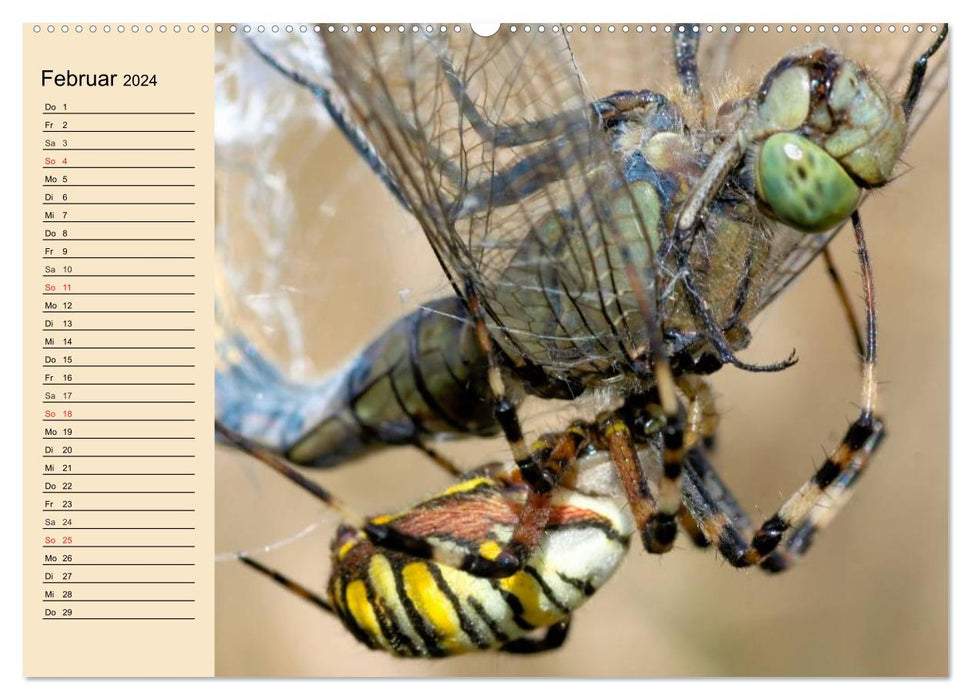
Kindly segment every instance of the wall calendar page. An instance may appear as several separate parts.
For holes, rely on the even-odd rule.
[[[947,23],[571,23],[474,25],[430,23],[98,23],[23,24],[23,567],[23,675],[28,677],[935,676],[948,675],[948,541],[949,29]]]

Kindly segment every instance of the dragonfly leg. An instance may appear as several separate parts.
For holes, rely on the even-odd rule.
[[[701,325],[706,338],[712,344],[722,363],[731,365],[750,372],[774,372],[786,369],[796,363],[795,351],[784,361],[763,365],[749,363],[737,358],[721,326],[715,318],[711,306],[698,287],[681,242],[674,242],[679,260],[679,265],[682,272],[681,282],[685,289],[692,315]]]
[[[494,148],[508,148],[519,147],[540,141],[552,140],[576,132],[581,133],[589,129],[592,118],[602,123],[619,119],[624,112],[653,103],[667,103],[667,99],[658,93],[649,90],[635,91],[624,91],[581,107],[565,110],[544,118],[513,123],[497,124],[481,112],[470,94],[467,82],[448,58],[443,56],[440,60],[453,98],[461,108],[464,117],[480,137]]]
[[[493,173],[482,182],[466,185],[464,173],[442,171],[454,184],[466,190],[462,199],[453,205],[456,209],[456,218],[464,218],[484,210],[514,204],[553,182],[567,178],[576,165],[578,157],[591,137],[598,138],[591,128],[591,120],[604,130],[625,119],[627,112],[653,104],[660,108],[669,104],[667,98],[655,92],[645,90],[619,92],[591,103],[577,116],[568,111],[539,121],[498,127],[488,122],[467,97],[456,97],[463,106],[465,117],[481,137],[494,147],[512,147],[545,141],[517,159],[515,164]]]
[[[753,267],[758,248],[757,244],[753,241],[748,250],[739,277],[735,292],[735,297],[732,310],[726,320],[720,324],[723,334],[727,334],[739,326],[746,305],[750,298],[752,278],[751,272]]]
[[[443,173],[454,185],[466,190],[462,200],[455,203],[456,218],[465,218],[486,209],[509,205],[520,201],[553,181],[563,178],[575,164],[584,143],[594,133],[591,129],[592,123],[605,130],[624,117],[627,112],[653,104],[661,107],[668,104],[667,98],[653,91],[622,91],[579,108],[560,112],[545,118],[510,124],[497,124],[483,114],[469,94],[468,86],[457,68],[445,57],[441,57],[443,72],[456,103],[460,106],[463,116],[481,139],[495,149],[520,147],[545,142],[517,159],[515,164],[494,173],[484,182],[468,185],[465,180],[466,173],[443,169]]]
[[[581,146],[580,140],[589,136],[581,133],[576,136],[564,136],[552,139],[523,156],[514,165],[493,173],[482,181],[471,184],[465,183],[465,173],[444,173],[456,186],[461,185],[465,192],[461,199],[453,204],[456,219],[466,218],[480,212],[517,203],[551,183],[564,179],[577,162],[577,153]]]
[[[570,626],[570,617],[544,629],[546,634],[537,640],[524,637],[507,643],[500,648],[502,652],[514,654],[532,654],[555,650],[561,647],[566,642]]]

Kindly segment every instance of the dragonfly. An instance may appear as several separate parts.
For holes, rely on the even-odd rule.
[[[705,424],[712,412],[706,377],[727,363],[748,371],[781,370],[789,361],[761,366],[737,356],[749,341],[748,326],[828,246],[833,230],[854,211],[862,193],[890,179],[902,146],[929,109],[916,87],[898,105],[877,94],[876,103],[901,110],[886,162],[864,165],[852,175],[844,209],[806,222],[784,202],[767,205],[757,172],[772,165],[751,153],[751,128],[751,100],[706,97],[696,67],[702,62],[697,33],[675,31],[673,56],[681,86],[676,100],[649,89],[594,98],[579,77],[577,55],[564,33],[502,33],[489,41],[407,29],[403,34],[324,37],[336,90],[317,94],[345,102],[332,110],[397,197],[421,223],[456,292],[401,320],[371,346],[339,385],[347,391],[322,423],[320,408],[275,414],[272,421],[239,423],[257,438],[282,449],[299,463],[326,465],[387,444],[414,443],[418,437],[506,434],[516,461],[537,494],[550,494],[558,485],[538,454],[527,451],[515,410],[522,395],[564,399],[595,396],[604,422],[619,425],[614,453],[629,486],[627,495],[647,550],[661,552],[671,548],[685,477],[698,478],[698,466],[684,463],[685,444],[713,438]],[[794,522],[802,521],[826,492],[846,493],[866,465],[883,431],[872,396],[838,448],[814,476],[754,537],[726,541],[724,551],[735,565],[764,564]],[[844,75],[821,48],[770,69],[759,90],[760,104],[786,103],[787,82],[826,83],[826,71]],[[411,385],[410,399],[394,395],[395,382],[376,382],[415,357],[409,339],[430,349],[411,376],[447,380],[442,391]],[[720,541],[738,515],[708,492],[693,513],[712,541]],[[659,439],[663,433],[665,478],[646,495],[634,443]],[[469,563],[499,577],[522,564],[513,551],[511,560]],[[866,366],[875,364],[872,313],[861,345]],[[362,431],[356,409],[391,407]],[[812,149],[802,140],[776,140],[777,152]],[[847,69],[848,81],[868,81],[863,70]],[[463,365],[468,375],[445,372]],[[794,534],[809,544],[809,531]]]

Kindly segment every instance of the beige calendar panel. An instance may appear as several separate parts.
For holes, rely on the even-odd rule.
[[[213,44],[210,26],[26,26],[24,32],[24,580],[25,674],[30,675],[207,675],[213,673],[213,488],[212,465]]]

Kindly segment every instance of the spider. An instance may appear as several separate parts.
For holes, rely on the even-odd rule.
[[[496,554],[510,532],[523,533],[519,515],[530,496],[516,465],[492,463],[461,475],[454,485],[397,513],[369,518],[358,516],[332,494],[306,478],[278,456],[216,422],[217,433],[309,492],[342,517],[331,545],[331,571],[325,597],[268,567],[248,553],[238,553],[239,560],[335,617],[364,645],[405,657],[441,657],[490,648],[522,655],[557,649],[566,639],[571,615],[613,575],[627,550],[634,523],[612,497],[619,494],[608,459],[593,452],[579,459],[556,500],[547,505],[548,517],[542,528],[531,532],[533,548],[524,570],[498,581],[477,577],[437,560]],[[586,435],[576,427],[545,444],[557,458],[576,457],[575,450]],[[375,533],[391,531],[408,543],[393,549],[376,542]]]

